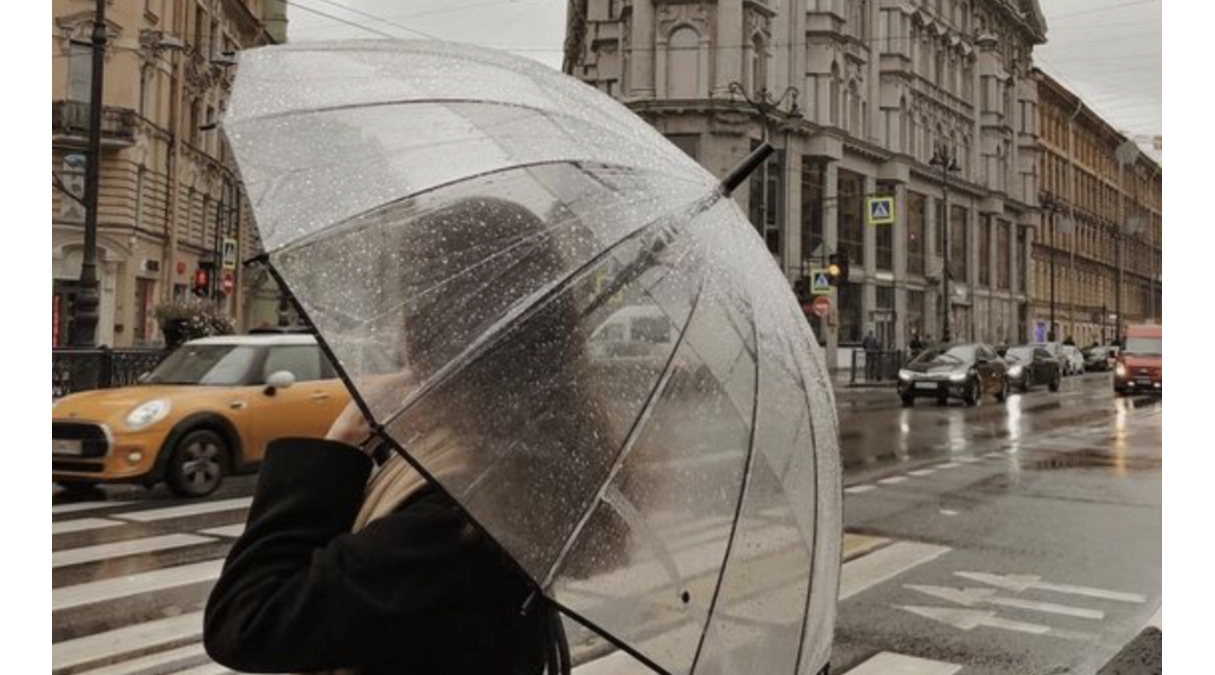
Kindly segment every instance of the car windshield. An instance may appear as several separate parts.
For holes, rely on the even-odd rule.
[[[1132,337],[1127,339],[1125,352],[1132,355],[1157,356],[1162,356],[1162,337]]]
[[[937,347],[929,349],[915,359],[915,363],[927,363],[939,365],[959,365],[973,362],[975,355],[975,347],[967,345],[950,347]]]
[[[1034,354],[1034,349],[1030,347],[1016,347],[1009,349],[1005,357],[1007,359],[1022,362],[1028,362],[1033,360]]]
[[[191,345],[187,344],[166,358],[152,373],[144,383],[151,384],[230,386],[242,384],[247,378],[258,351],[257,347],[246,345]]]

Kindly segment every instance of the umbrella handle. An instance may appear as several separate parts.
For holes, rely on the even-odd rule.
[[[730,171],[722,180],[719,186],[720,193],[724,196],[729,196],[764,162],[775,152],[775,148],[768,142],[764,141],[739,164]]]

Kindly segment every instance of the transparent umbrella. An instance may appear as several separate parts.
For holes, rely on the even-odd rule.
[[[661,673],[815,673],[826,663],[833,627],[840,558],[841,520],[838,433],[831,390],[817,342],[774,260],[728,193],[746,171],[720,182],[622,106],[591,88],[532,61],[466,45],[377,41],[286,45],[244,53],[223,128],[238,164],[269,265],[316,331],[378,435],[456,500],[565,618],[576,662],[615,658]]]

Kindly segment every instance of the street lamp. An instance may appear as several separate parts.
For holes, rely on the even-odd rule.
[[[96,0],[92,36],[92,59],[89,119],[88,158],[85,181],[85,199],[86,207],[83,257],[76,299],[73,304],[72,343],[74,347],[94,347],[96,343],[96,332],[99,319],[98,310],[100,304],[99,285],[96,268],[99,191],[102,142],[103,100],[103,83],[107,37],[106,0]]]
[[[1057,341],[1057,328],[1056,275],[1056,248],[1055,215],[1061,210],[1061,206],[1052,193],[1047,192],[1042,194],[1039,201],[1045,220],[1044,227],[1048,230],[1050,239],[1048,249],[1050,273],[1050,297],[1049,301],[1050,323],[1047,338],[1048,343]]]
[[[943,247],[942,255],[943,263],[942,276],[943,280],[942,319],[942,342],[947,343],[951,342],[952,338],[951,316],[952,312],[950,253],[951,241],[949,203],[948,199],[949,173],[959,173],[961,169],[951,151],[945,145],[940,145],[935,150],[928,165],[941,168],[943,200],[943,222],[937,225],[944,228]]]
[[[1133,140],[1126,140],[1116,148],[1115,155],[1119,165],[1119,175],[1118,192],[1119,208],[1116,241],[1117,246],[1116,255],[1117,275],[1115,340],[1121,342],[1123,333],[1124,254],[1125,256],[1123,239],[1132,233],[1132,223],[1128,222],[1126,216],[1125,169],[1128,164],[1133,164],[1138,161],[1140,154],[1139,146]]]

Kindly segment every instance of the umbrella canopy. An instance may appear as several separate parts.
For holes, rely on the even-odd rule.
[[[223,126],[245,185],[270,266],[291,291],[379,432],[458,502],[566,617],[585,629],[571,637],[576,654],[604,638],[653,670],[669,673],[815,673],[825,662],[832,635],[840,558],[841,492],[835,407],[819,348],[786,282],[745,216],[712,176],[625,108],[595,90],[532,61],[466,45],[377,41],[276,46],[244,53]]]

